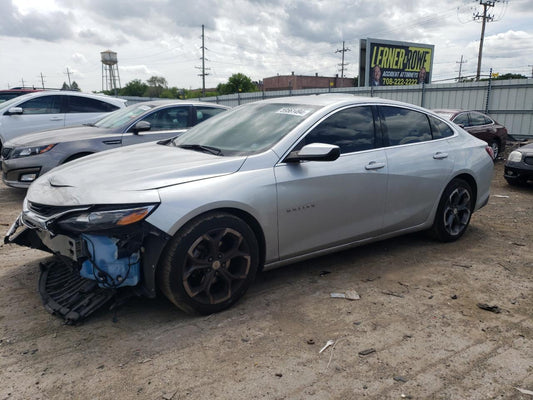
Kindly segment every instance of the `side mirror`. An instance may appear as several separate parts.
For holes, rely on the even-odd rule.
[[[333,161],[340,157],[340,148],[335,145],[319,143],[313,143],[308,145],[307,145],[298,151],[293,151],[285,158],[284,162],[316,161]]]
[[[23,108],[19,107],[13,107],[8,110],[8,115],[19,115],[23,114]]]
[[[139,132],[148,131],[151,129],[151,125],[150,122],[146,121],[139,121],[133,126],[132,131],[134,134],[138,134]]]

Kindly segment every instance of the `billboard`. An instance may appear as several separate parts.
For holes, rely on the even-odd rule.
[[[431,76],[433,64],[434,46],[435,45],[374,39],[369,38],[360,41],[360,77],[364,77],[364,79],[359,79],[361,86],[375,86],[393,86],[412,85],[431,82]]]

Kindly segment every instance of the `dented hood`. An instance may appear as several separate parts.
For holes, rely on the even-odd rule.
[[[27,200],[53,205],[102,204],[158,202],[159,198],[156,189],[163,187],[230,174],[239,170],[246,158],[242,156],[236,157],[225,157],[154,143],[146,143],[102,152],[73,161],[56,168],[38,178],[28,189]]]

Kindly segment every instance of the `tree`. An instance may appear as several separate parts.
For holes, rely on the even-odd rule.
[[[159,86],[167,89],[168,85],[166,78],[158,76],[153,76],[148,79],[147,80],[148,85],[150,86],[157,87]]]
[[[65,82],[64,82],[61,88],[61,90],[70,90],[70,89],[69,85]]]
[[[134,79],[126,84],[120,91],[120,95],[125,96],[137,96],[142,97],[148,88],[148,84],[144,83],[139,79]]]
[[[144,93],[144,97],[160,97],[162,93],[168,86],[167,80],[163,77],[156,76],[152,76],[147,80],[148,86]]]
[[[252,92],[257,91],[257,88],[250,78],[245,75],[241,73],[236,73],[231,76],[226,84],[222,84],[222,83],[217,86],[217,91],[221,94],[229,94],[243,92]]]
[[[76,81],[73,81],[70,87],[70,90],[76,91],[80,91],[80,89]]]

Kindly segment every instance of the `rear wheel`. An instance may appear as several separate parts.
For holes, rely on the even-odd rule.
[[[454,179],[447,186],[440,200],[432,229],[432,233],[435,238],[444,242],[450,242],[459,239],[464,233],[468,226],[474,206],[473,191],[469,184],[465,181],[461,179]]]
[[[161,267],[158,273],[158,284],[163,293],[177,306],[186,312],[208,314],[220,311],[229,307],[242,297],[255,277],[259,261],[257,240],[252,230],[242,219],[230,214],[217,212],[202,216],[192,221],[179,231],[171,241],[162,259]]]

